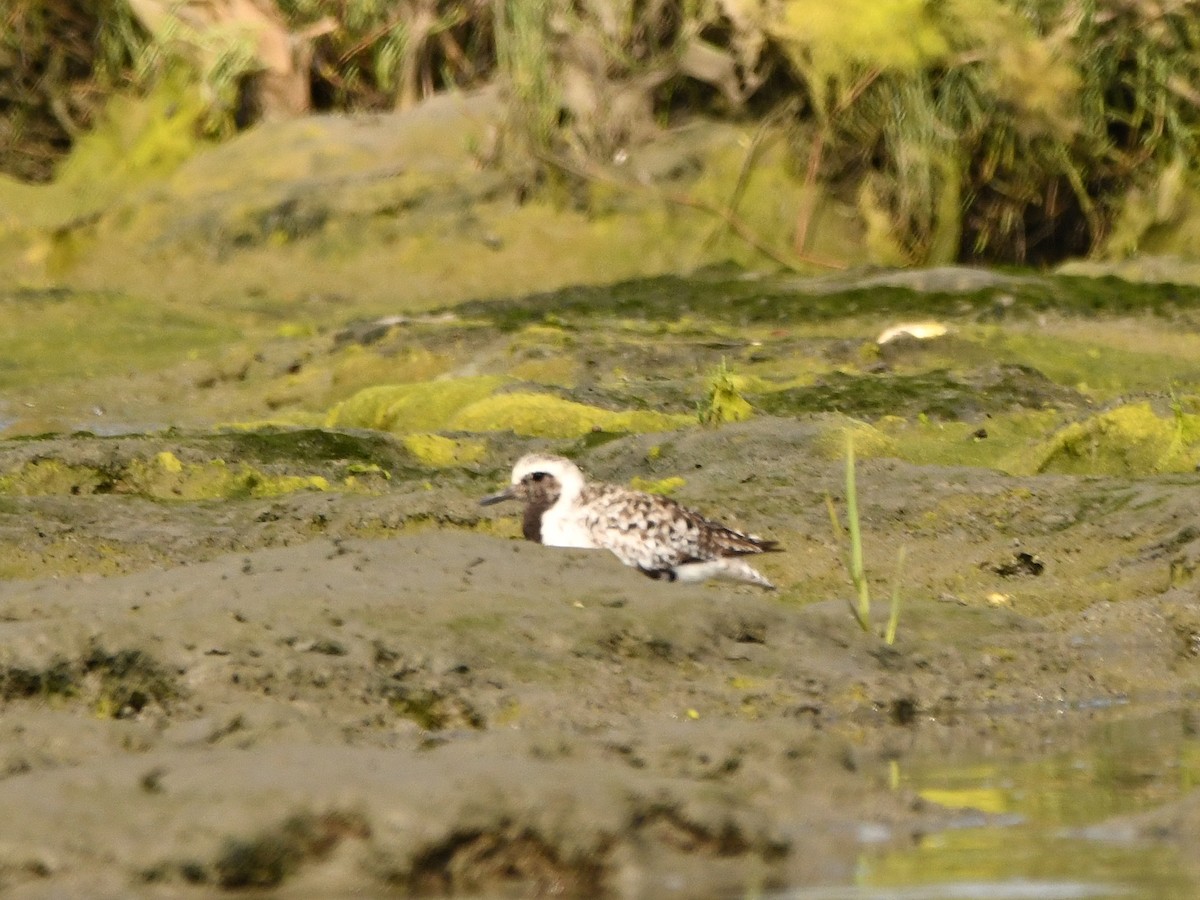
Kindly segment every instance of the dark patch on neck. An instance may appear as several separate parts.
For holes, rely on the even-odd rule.
[[[541,543],[542,538],[541,534],[542,516],[553,504],[553,500],[547,495],[540,492],[534,496],[530,497],[525,506],[522,524],[522,533],[526,540]]]

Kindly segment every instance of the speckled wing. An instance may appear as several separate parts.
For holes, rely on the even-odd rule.
[[[710,520],[668,498],[608,485],[589,485],[581,498],[585,523],[597,545],[611,551],[626,564],[650,572],[665,570],[684,563],[757,553],[774,549],[776,543],[742,533]]]

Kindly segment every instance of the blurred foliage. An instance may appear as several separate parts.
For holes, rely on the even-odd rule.
[[[499,81],[507,87],[509,117],[501,145],[504,164],[532,190],[545,172],[578,172],[622,158],[626,149],[696,113],[789,121],[796,168],[858,204],[876,258],[902,265],[967,260],[1041,263],[1096,250],[1117,228],[1119,246],[1133,249],[1153,212],[1136,217],[1123,208],[1131,197],[1153,197],[1161,210],[1196,172],[1200,137],[1200,0],[722,0],[254,0],[311,43],[311,106],[337,110],[406,108],[433,92]],[[78,134],[90,127],[109,94],[126,89],[148,90],[178,55],[160,32],[149,38],[123,0],[10,0],[0,18],[0,170],[27,179],[45,179]],[[210,105],[202,129],[220,136],[254,119],[242,101],[257,61],[235,41],[204,54],[195,74]]]
[[[877,257],[893,263],[945,263],[959,258],[1043,263],[1095,249],[1106,237],[1129,186],[1157,178],[1174,159],[1196,159],[1200,99],[1200,5],[1190,0],[1139,3],[1125,0],[851,0],[833,6],[816,0],[788,0],[782,15],[765,26],[782,49],[810,104],[806,112],[817,128],[796,151],[809,158],[811,170],[854,191]]]
[[[495,70],[491,0],[338,0],[278,0],[279,9],[296,25],[311,23],[323,16],[332,16],[338,26],[318,44],[314,67],[314,100],[318,108],[353,109],[380,109],[407,108],[425,96],[450,87],[471,87],[491,78]]]
[[[90,128],[111,93],[129,85],[145,40],[125,0],[96,0],[87,4],[65,0],[8,0],[0,12],[0,170],[27,180],[42,180],[50,176],[55,162],[69,149],[75,138]]]

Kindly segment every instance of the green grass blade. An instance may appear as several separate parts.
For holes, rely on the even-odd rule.
[[[900,589],[906,556],[906,547],[901,546],[897,555],[896,567],[893,579],[888,622],[885,631],[885,643],[890,646],[894,644],[898,625],[900,610]]]
[[[848,519],[850,576],[857,593],[858,603],[855,614],[860,626],[867,631],[870,626],[870,608],[869,589],[864,570],[862,542],[857,500],[856,479],[856,471],[853,436],[849,435],[847,439],[846,472],[846,496]]]
[[[840,546],[845,546],[846,538],[845,531],[838,517],[834,502],[831,496],[827,493],[825,496],[825,501],[830,520],[832,530],[834,538]]]

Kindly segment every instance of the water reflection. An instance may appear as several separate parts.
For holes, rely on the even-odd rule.
[[[1035,898],[1108,897],[1195,898],[1200,892],[1194,848],[1185,853],[1177,843],[1145,839],[1136,828],[1104,825],[1115,817],[1147,811],[1185,796],[1200,784],[1200,743],[1191,711],[1179,711],[1140,718],[1130,709],[1085,729],[1067,727],[1031,756],[1009,755],[984,761],[961,758],[901,760],[893,768],[894,785],[944,806],[988,813],[986,826],[960,828],[926,835],[909,850],[867,849],[860,859],[857,883],[850,894],[805,893],[786,895],[798,898]]]

